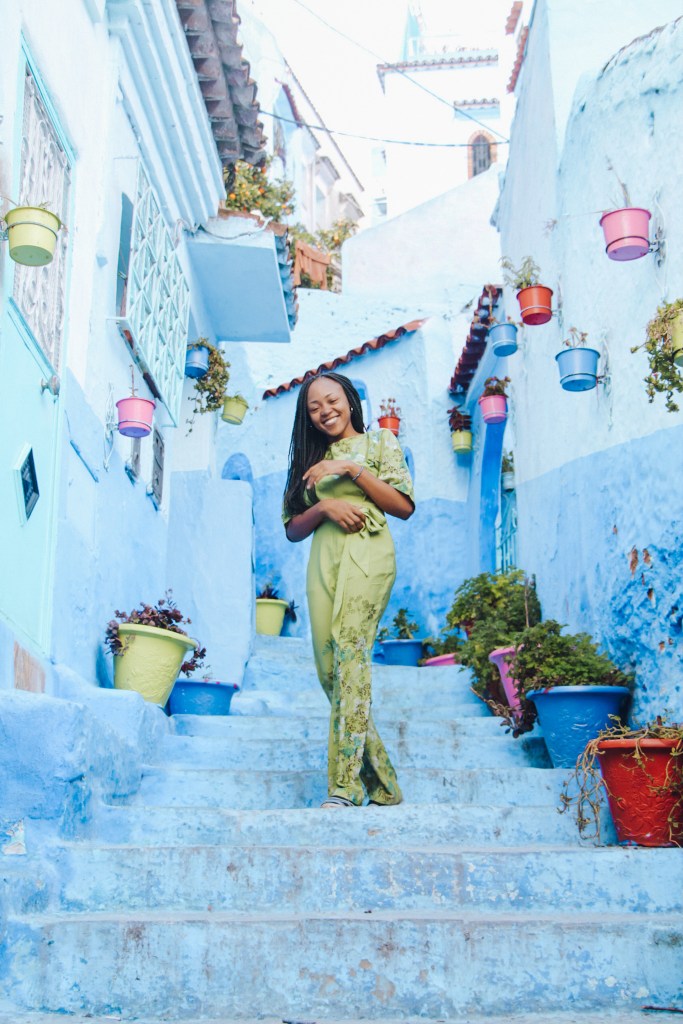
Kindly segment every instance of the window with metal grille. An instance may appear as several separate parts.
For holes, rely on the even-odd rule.
[[[157,508],[161,505],[163,490],[164,458],[164,442],[163,437],[158,430],[154,427],[153,436],[153,460],[152,481],[151,485],[152,493],[152,497]]]
[[[189,289],[176,254],[171,235],[163,218],[160,207],[144,168],[139,166],[125,294],[125,309],[119,319],[119,326],[131,346],[133,353],[154,393],[165,405],[174,425],[179,423],[189,316]]]
[[[484,135],[477,135],[472,142],[472,176],[475,176],[487,170],[491,165],[491,148],[489,140]]]

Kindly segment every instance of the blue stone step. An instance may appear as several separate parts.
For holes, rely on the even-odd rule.
[[[146,766],[139,792],[133,800],[132,804],[196,807],[230,807],[238,809],[263,809],[307,807],[319,805],[327,795],[326,771],[281,771],[198,769]],[[401,772],[400,781],[406,802],[414,804],[430,803],[520,805],[529,804],[557,806],[562,785],[567,773],[561,770],[509,767],[472,769],[407,769]]]
[[[473,847],[441,848],[266,846],[102,846],[84,843],[54,849],[53,857],[63,881],[52,897],[50,909],[71,912],[126,911],[270,911],[300,913],[329,911],[434,910],[486,913],[517,912],[525,916],[539,913],[628,912],[649,914],[683,912],[683,860],[679,851],[668,849],[586,849],[561,847],[490,849]]]
[[[323,717],[329,720],[329,705],[319,687],[299,694],[263,689],[237,693],[231,704],[231,717],[260,716],[264,715],[294,717]],[[429,721],[467,717],[493,717],[484,702],[472,694],[471,702],[458,697],[447,701],[443,698],[432,697],[415,702],[403,693],[388,699],[374,699],[373,704],[373,715],[386,719],[398,717]]]
[[[253,738],[287,740],[304,740],[313,737],[326,740],[328,731],[329,710],[325,716],[285,718],[271,715],[249,716],[176,715],[170,720],[176,737],[195,737],[220,741],[240,742],[244,738]],[[537,729],[516,741],[506,730],[502,719],[491,716],[482,717],[464,716],[424,719],[382,716],[381,709],[376,721],[381,723],[383,737],[410,741],[448,738],[464,743],[481,744],[499,739],[508,745],[518,744],[530,736],[541,736],[541,731]]]
[[[581,842],[576,824],[571,814],[558,814],[554,806],[411,805],[405,803],[397,807],[352,809],[352,813],[339,815],[320,808],[249,811],[199,807],[101,807],[90,832],[105,842],[141,845],[196,844],[266,845],[337,846],[375,848],[384,846],[415,847],[427,842],[433,848],[444,845],[452,847],[489,843],[492,849],[517,845],[577,844]],[[611,824],[605,813],[602,830],[603,842],[612,840]]]
[[[468,1016],[430,1022],[428,1018],[420,1018],[425,1024],[672,1024],[672,1013],[648,1011],[646,1017],[641,1010],[621,1010],[616,1013],[603,1010],[597,1012],[576,1010],[568,1013],[560,1011],[544,1011],[538,1014],[512,1014],[504,1013],[494,1017]],[[0,1009],[0,1024],[64,1024],[64,1015],[29,1011],[14,1011],[3,1013]],[[221,1018],[191,1018],[191,1024],[282,1024],[282,1017],[240,1018]],[[112,1024],[112,1016],[69,1014],[67,1024]],[[324,1019],[319,1016],[315,1024],[363,1024],[362,1020]],[[379,1018],[377,1024],[406,1024],[405,1018]],[[159,1024],[159,1018],[135,1017],[135,1024]]]
[[[321,1017],[381,1020],[391,1016],[445,1019],[470,1014],[505,1014],[514,1006],[532,1012],[621,1008],[633,1012],[646,1003],[664,1008],[680,1002],[683,916],[674,914],[561,913],[541,914],[466,914],[448,911],[389,911],[301,914],[206,912],[140,912],[26,917],[7,945],[7,957],[12,969],[8,998],[26,1007],[129,1017],[153,1016],[177,1021],[224,1016],[270,1016],[288,1020],[311,1021]]]

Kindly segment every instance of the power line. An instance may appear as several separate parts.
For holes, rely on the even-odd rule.
[[[370,55],[381,63],[391,67],[395,71],[400,74],[408,81],[437,100],[463,116],[470,119],[485,130],[495,133],[502,142],[509,143],[509,139],[492,127],[484,124],[472,115],[463,110],[410,76],[406,71],[387,61],[383,57],[337,28],[300,0],[291,0],[318,20],[334,33]]]
[[[315,125],[281,115],[266,111],[260,109],[259,114],[281,121],[310,129],[314,131],[322,131],[329,134],[388,144],[421,147],[456,148],[470,148],[473,143],[453,143],[429,142],[413,140],[404,140],[388,139],[332,129],[324,125]]]

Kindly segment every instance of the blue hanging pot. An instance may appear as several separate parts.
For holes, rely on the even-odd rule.
[[[547,690],[536,690],[526,694],[527,699],[534,702],[550,757],[555,768],[572,768],[590,740],[596,738],[599,733],[613,724],[610,717],[619,715],[630,692],[627,687],[602,685],[582,686],[555,686]]]
[[[518,349],[517,340],[517,328],[515,324],[508,322],[493,325],[489,329],[488,337],[492,345],[494,354],[499,357],[507,356],[515,353]]]
[[[202,346],[194,348],[188,349],[186,356],[185,371],[185,376],[195,379],[203,377],[208,371],[210,353],[208,347]]]
[[[586,391],[595,388],[597,383],[597,366],[600,355],[597,350],[581,346],[564,348],[555,357],[558,364],[560,375],[560,382],[563,389],[574,392]]]

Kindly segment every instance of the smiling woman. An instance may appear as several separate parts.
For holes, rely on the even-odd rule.
[[[328,800],[322,806],[362,805],[366,791],[370,804],[399,804],[403,798],[394,771],[371,717],[371,654],[379,621],[386,607],[396,575],[394,549],[385,514],[408,520],[414,510],[412,483],[398,440],[387,429],[365,433],[359,396],[349,379],[331,372],[313,378],[303,385],[298,398],[290,448],[290,467],[284,499],[283,518],[288,539],[297,542],[313,534],[307,577],[307,591],[316,667],[320,682],[332,706],[328,748]]]

